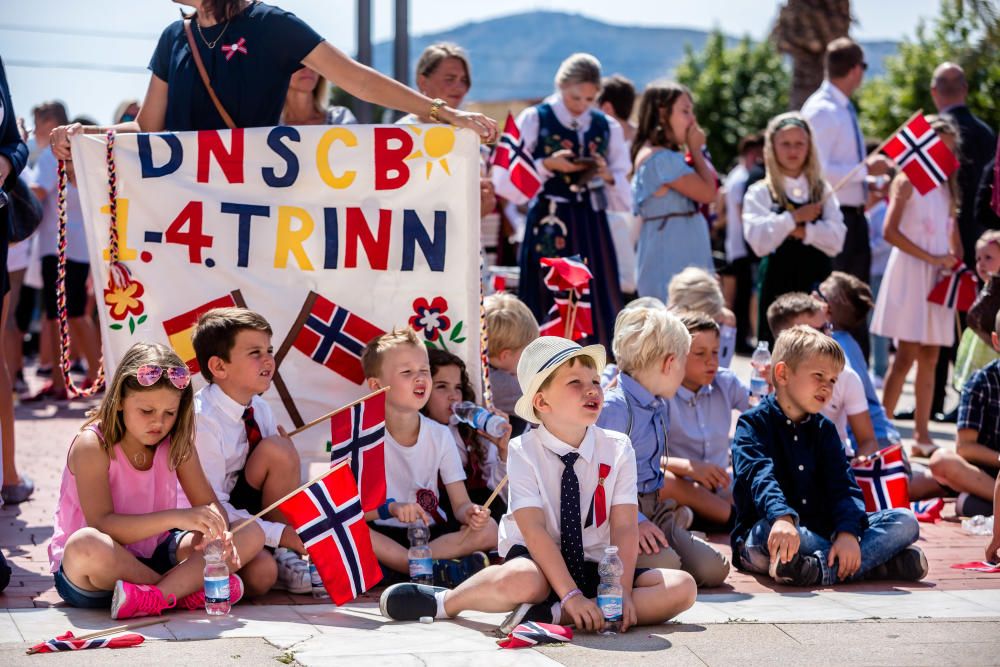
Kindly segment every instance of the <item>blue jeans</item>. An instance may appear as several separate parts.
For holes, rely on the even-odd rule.
[[[861,537],[861,565],[856,573],[844,581],[857,580],[870,570],[886,562],[906,547],[914,543],[919,536],[919,525],[912,512],[906,509],[889,509],[868,514],[869,526]],[[742,546],[741,557],[743,568],[754,573],[767,574],[770,562],[770,557],[767,542],[771,529],[771,523],[764,519],[754,525]],[[831,585],[838,582],[837,569],[828,567],[828,557],[832,544],[829,539],[814,532],[805,527],[799,526],[800,543],[799,555],[814,555],[819,559],[823,573],[822,585]]]

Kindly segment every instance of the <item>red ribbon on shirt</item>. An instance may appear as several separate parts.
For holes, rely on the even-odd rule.
[[[245,45],[246,41],[244,37],[240,37],[240,39],[235,43],[231,45],[222,45],[222,51],[226,54],[225,56],[227,61],[231,60],[237,52],[244,54],[248,54],[248,52]]]
[[[594,523],[595,527],[600,527],[607,519],[607,504],[604,483],[611,471],[611,466],[602,462],[599,466],[599,474],[598,485],[595,491],[587,521],[585,522],[586,526],[590,526],[592,520]]]

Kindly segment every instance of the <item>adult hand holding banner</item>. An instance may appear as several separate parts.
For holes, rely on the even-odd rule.
[[[189,334],[200,313],[219,305],[243,305],[262,314],[272,324],[274,349],[281,351],[275,385],[265,395],[280,422],[301,424],[365,394],[359,358],[366,341],[379,332],[410,326],[431,346],[447,349],[464,359],[471,375],[479,372],[479,141],[472,132],[439,125],[281,127],[155,134],[122,134],[115,137],[119,258],[130,270],[128,285],[109,284],[108,249],[109,203],[105,136],[76,135],[72,143],[96,292],[104,298],[99,305],[106,369],[110,374],[125,351],[138,340],[168,343],[197,371]],[[323,453],[322,434],[313,442],[298,444],[301,450]]]

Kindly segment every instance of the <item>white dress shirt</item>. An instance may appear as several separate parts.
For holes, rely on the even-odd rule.
[[[759,257],[764,257],[775,251],[797,227],[792,213],[788,211],[777,213],[772,211],[773,202],[765,180],[761,180],[750,186],[743,201],[743,230],[746,241]],[[833,258],[841,252],[846,232],[846,228],[836,195],[831,195],[824,203],[820,219],[805,225],[804,244],[813,246]],[[783,177],[786,195],[792,201],[802,201],[808,197],[809,189],[807,179],[803,176],[796,178]],[[831,187],[827,184],[826,191]]]
[[[851,101],[841,90],[825,79],[820,88],[811,95],[802,106],[801,113],[810,123],[814,139],[824,171],[824,177],[831,185],[835,185],[865,158],[863,137],[849,106]],[[865,202],[864,182],[868,172],[867,167],[863,166],[854,173],[849,181],[837,191],[841,206],[863,206]]]
[[[839,375],[833,389],[830,399],[820,412],[835,424],[839,436],[844,445],[846,453],[852,457],[854,453],[848,433],[848,417],[868,412],[868,405],[861,379],[855,371],[846,365]]]
[[[585,521],[599,483],[599,463],[610,465],[610,472],[603,482],[607,505],[607,520],[598,527],[595,522],[581,531],[585,560],[599,563],[611,538],[611,508],[616,505],[637,505],[637,484],[635,455],[628,436],[594,426],[589,427],[580,448],[574,448],[556,438],[543,425],[511,441],[508,453],[508,466],[510,497],[507,512],[500,522],[498,551],[504,557],[514,545],[526,545],[514,517],[515,511],[526,508],[540,508],[544,514],[546,531],[557,546],[561,543],[560,519],[561,513],[560,499],[564,466],[559,456],[578,451],[580,455],[574,465],[581,493],[580,504],[581,521]]]
[[[609,139],[605,156],[615,184],[608,186],[608,202],[616,209],[624,205],[626,210],[631,210],[632,194],[628,174],[631,170],[631,164],[622,127],[615,119],[605,114],[609,127]],[[550,104],[556,119],[568,129],[572,129],[573,123],[577,124],[578,137],[582,137],[590,128],[592,109],[587,109],[582,115],[574,116],[565,105],[561,95],[557,93],[545,99]],[[532,155],[538,140],[540,121],[537,107],[533,106],[523,110],[515,120],[521,135],[526,153]],[[493,170],[494,182],[498,194],[502,196],[511,189],[502,179],[508,174],[505,170]],[[544,157],[534,160],[536,169],[543,182],[554,174],[543,166]]]
[[[196,418],[196,445],[199,457],[206,476],[231,521],[249,518],[253,515],[245,510],[234,508],[229,500],[239,472],[245,468],[249,451],[246,429],[242,416],[247,406],[242,405],[230,397],[216,384],[209,384],[198,392],[193,399]],[[270,407],[261,396],[253,396],[250,405],[254,412],[254,418],[264,438],[277,434],[276,422]],[[266,546],[278,547],[285,527],[283,523],[257,519],[258,523],[264,532]]]
[[[726,261],[730,263],[747,256],[747,249],[742,229],[742,216],[741,212],[743,198],[746,192],[746,185],[749,173],[745,166],[740,162],[726,175],[724,183],[725,187],[726,214],[727,222],[725,244]]]

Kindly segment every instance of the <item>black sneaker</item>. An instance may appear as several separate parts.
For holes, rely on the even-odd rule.
[[[12,571],[1,551],[0,553],[0,592],[6,589],[11,577]]]
[[[399,621],[414,621],[427,616],[434,618],[437,616],[437,602],[435,598],[436,593],[448,589],[426,585],[410,583],[399,583],[388,587],[382,594],[380,598],[380,611],[383,617]]]
[[[523,603],[508,615],[499,627],[500,634],[505,636],[512,632],[522,622],[528,621],[559,624],[561,614],[560,602],[547,601],[535,604],[529,603]]]
[[[770,573],[773,579],[778,583],[797,586],[813,586],[819,584],[822,579],[822,569],[819,559],[814,555],[804,555],[796,553],[786,564],[776,560],[771,566]]]
[[[890,580],[913,581],[920,581],[927,576],[929,569],[925,555],[919,547],[910,545],[897,554],[884,564],[884,578]]]

